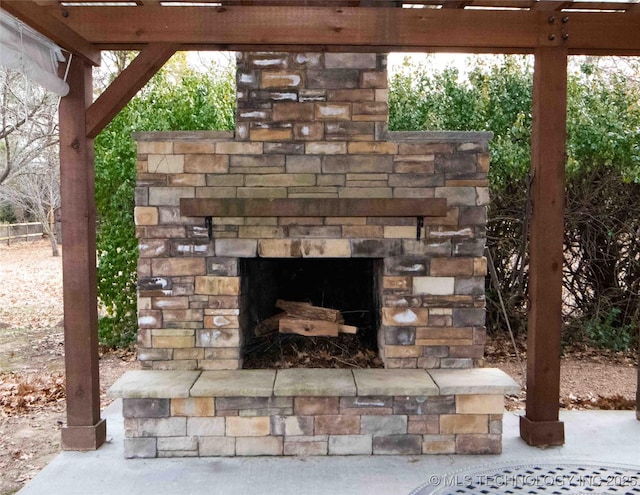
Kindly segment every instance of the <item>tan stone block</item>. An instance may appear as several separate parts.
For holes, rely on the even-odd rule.
[[[413,278],[413,290],[415,294],[432,295],[453,295],[455,291],[455,277],[450,277],[419,276]]]
[[[441,434],[461,434],[484,433],[488,433],[489,416],[485,414],[457,414],[455,415],[442,415],[440,418],[440,430]]]
[[[210,416],[215,416],[215,403],[214,398],[199,398],[177,399],[171,399],[171,416],[203,417]]]
[[[301,246],[301,241],[292,239],[266,239],[258,241],[258,252],[260,257],[277,258],[302,257]]]
[[[252,128],[250,131],[250,141],[291,141],[293,137],[292,128],[278,128],[274,129],[262,128]]]
[[[502,395],[496,395],[475,394],[471,395],[456,395],[456,414],[479,414],[502,415],[504,411],[504,399]]]
[[[205,139],[199,140],[193,141],[178,141],[174,142],[174,152],[177,154],[214,154],[216,141],[209,141]],[[186,156],[185,158],[185,167],[186,165]]]
[[[472,276],[474,272],[474,258],[459,258],[432,258],[430,262],[430,275],[436,277]]]
[[[204,348],[179,348],[174,350],[173,355],[173,359],[178,360],[198,360],[204,358]]]
[[[371,89],[335,89],[327,91],[327,101],[332,102],[343,102],[366,101],[375,101],[375,90]]]
[[[457,341],[462,340],[471,340],[473,337],[473,328],[463,328],[441,327],[421,327],[416,329],[416,340],[431,339],[445,339]]]
[[[481,172],[488,173],[490,165],[490,157],[488,153],[480,153],[482,154],[478,154],[478,172]]]
[[[342,435],[355,435],[360,433],[360,415],[319,415],[315,417],[315,435],[323,435],[327,434]]]
[[[204,328],[239,328],[239,320],[238,316],[226,315],[218,315],[214,316],[205,316],[204,321]]]
[[[152,309],[151,302],[152,297],[138,297],[137,304],[139,310],[148,310]]]
[[[398,150],[398,146],[397,143],[389,142],[350,142],[348,145],[348,153],[353,154],[396,154]]]
[[[201,276],[195,278],[195,293],[198,294],[221,295],[240,295],[240,277]]]
[[[365,188],[357,187],[345,187],[339,191],[339,198],[391,198],[393,195],[393,189],[389,187],[369,187]],[[414,237],[415,235],[415,228],[414,230]]]
[[[386,122],[388,117],[389,116],[385,114],[377,115],[364,114],[362,115],[358,114],[352,116],[352,122]]]
[[[487,276],[487,257],[482,257],[480,258],[473,258],[473,276]]]
[[[347,143],[340,141],[332,141],[330,142],[322,141],[320,142],[309,142],[305,144],[305,153],[310,155],[315,154],[330,155],[343,154],[347,154]]]
[[[411,434],[436,435],[439,434],[439,415],[423,415],[421,416],[409,416],[407,432]]]
[[[175,296],[173,297],[153,297],[151,304],[153,309],[189,309],[189,297],[183,297]]]
[[[294,397],[294,414],[304,416],[331,415],[337,415],[339,411],[339,397]]]
[[[284,121],[312,121],[314,117],[314,103],[285,102],[287,103],[273,103],[272,118],[273,122]]]
[[[302,86],[303,82],[302,74],[297,71],[279,71],[263,70],[261,76],[261,88],[297,88]]]
[[[422,454],[456,454],[456,444],[454,435],[426,435],[423,437],[422,450]]]
[[[351,256],[351,245],[348,239],[302,239],[302,256],[306,258],[320,258],[324,257],[331,258],[343,258]]]
[[[401,238],[416,239],[416,226],[384,226],[384,238]]]
[[[191,336],[152,336],[152,348],[184,348],[193,347],[195,344],[195,337]]]
[[[348,103],[317,103],[315,107],[315,120],[346,121],[351,120],[351,105]]]
[[[208,348],[210,347],[219,348],[238,348],[241,344],[241,334],[239,329],[198,329],[196,332],[196,346]]]
[[[187,309],[185,310],[163,310],[163,317],[165,322],[202,322],[203,313],[202,309]]]
[[[388,102],[389,93],[389,89],[375,89],[375,101],[384,102]]]
[[[153,259],[151,268],[153,276],[183,276],[204,275],[206,272],[205,258],[159,258],[157,259]]]
[[[179,206],[181,198],[191,198],[195,197],[195,187],[149,187],[149,205],[154,206]]]
[[[267,187],[272,186],[282,186],[286,187],[293,186],[313,186],[316,182],[316,174],[298,174],[290,173],[288,174],[270,174],[246,175],[245,180],[245,185],[248,187],[263,186]]]
[[[154,207],[146,207],[138,206],[134,208],[134,216],[135,224],[140,226],[147,225],[157,225],[159,217],[158,216],[158,209]]]
[[[304,122],[302,123],[294,123],[293,134],[295,139],[300,140],[321,141],[324,137],[324,125],[320,122]]]
[[[187,173],[200,173],[223,174],[228,173],[229,169],[229,156],[218,154],[192,154],[185,156],[184,171]]]
[[[160,155],[173,154],[174,150],[174,145],[173,141],[137,141],[137,154],[156,154]]]
[[[147,174],[148,172],[147,164],[146,155],[143,155],[145,159],[140,159],[140,157],[137,159],[136,164],[136,171],[138,175],[143,174]]]
[[[388,87],[388,77],[386,71],[365,71],[361,73],[360,88],[379,88],[383,89]]]
[[[226,418],[226,435],[229,436],[243,437],[254,436],[267,436],[270,432],[270,419],[268,416],[260,417],[235,417],[231,416]]]
[[[266,226],[258,225],[252,225],[248,226],[240,226],[238,232],[238,237],[242,239],[268,239],[285,238],[285,232],[283,227]]]
[[[366,226],[367,221],[366,217],[326,217],[325,220],[325,224],[328,225],[361,226]]]
[[[167,174],[184,173],[184,155],[163,155],[149,154],[147,157],[147,167],[148,173],[155,174]]]
[[[428,321],[428,309],[424,308],[390,308],[386,307],[382,309],[383,315],[383,325],[394,326],[424,326],[424,322]]]
[[[265,198],[269,199],[280,198],[287,198],[287,187],[238,187],[237,190],[237,198]]]
[[[231,142],[224,142],[216,143],[216,152],[219,154],[231,154],[235,155],[239,154],[258,155],[263,152],[263,144],[260,142],[245,142],[233,141]]]
[[[263,456],[270,455],[279,456],[283,454],[283,437],[240,437],[236,439],[236,456]]]
[[[343,237],[348,238],[365,238],[369,239],[374,238],[383,238],[384,231],[382,226],[368,225],[345,225],[342,229]]]
[[[206,456],[235,456],[235,438],[232,437],[214,436],[208,437],[199,437],[199,455],[203,457]]]
[[[188,173],[184,174],[172,174],[168,176],[168,185],[171,186],[181,187],[185,186],[202,187],[206,186],[206,180],[204,174],[193,174]]]
[[[405,358],[420,357],[422,353],[422,346],[407,346],[385,345],[384,351],[385,357],[392,358]]]
[[[411,290],[412,282],[412,277],[408,276],[383,276],[383,289],[400,290]]]

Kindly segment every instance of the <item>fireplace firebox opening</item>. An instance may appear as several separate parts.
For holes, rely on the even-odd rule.
[[[384,367],[378,355],[377,335],[380,324],[383,260],[378,258],[324,259],[320,260],[310,259],[251,258],[241,260],[240,266],[243,291],[240,313],[245,315],[243,361],[243,368],[323,367],[336,368],[371,367]],[[283,311],[276,306],[277,301],[308,303],[316,307],[338,310],[344,319],[344,325],[357,328],[356,334],[340,333],[336,336],[312,336],[280,333],[276,331],[263,335],[256,335],[256,326]]]

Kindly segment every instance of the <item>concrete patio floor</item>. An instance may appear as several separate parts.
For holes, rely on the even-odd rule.
[[[637,466],[640,471],[640,424],[633,411],[571,411],[560,413],[565,424],[566,446],[543,449],[528,446],[519,438],[518,414],[509,412],[504,415],[503,454],[484,456],[374,456],[281,458],[201,458],[125,460],[123,452],[123,424],[120,401],[116,401],[103,412],[108,424],[108,443],[95,452],[62,452],[18,494],[23,495],[105,495],[110,494],[163,495],[276,495],[373,495],[407,495],[421,485],[430,481],[434,475],[510,462],[543,463],[574,463]]]

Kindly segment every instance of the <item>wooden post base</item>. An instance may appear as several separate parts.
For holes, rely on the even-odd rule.
[[[559,446],[565,444],[564,429],[564,423],[561,421],[533,421],[525,416],[520,416],[520,436],[528,445],[541,447],[546,446]]]
[[[85,451],[96,450],[106,441],[106,420],[101,419],[95,426],[67,426],[62,429],[62,450]]]

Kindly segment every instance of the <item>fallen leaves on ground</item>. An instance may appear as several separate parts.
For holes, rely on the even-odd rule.
[[[0,414],[5,417],[31,413],[38,410],[51,408],[63,410],[65,406],[65,379],[63,373],[42,374],[0,373]]]

